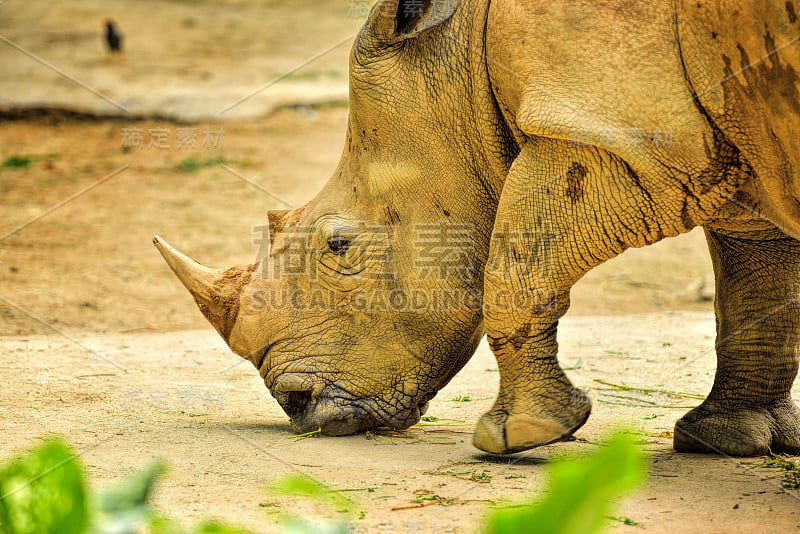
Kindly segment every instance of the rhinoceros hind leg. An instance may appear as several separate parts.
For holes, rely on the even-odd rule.
[[[715,410],[706,405],[693,409],[676,423],[674,437],[674,448],[681,452],[710,452],[735,456],[754,456],[780,452],[800,453],[800,412],[789,398],[770,406],[737,409],[721,406]]]
[[[749,456],[781,451],[800,452],[800,413],[791,398],[791,388],[797,372],[800,349],[800,243],[770,226],[757,232],[706,231],[717,280],[716,296],[717,330],[717,370],[713,387],[707,399],[676,423],[673,446],[679,451],[712,452],[732,455]]]

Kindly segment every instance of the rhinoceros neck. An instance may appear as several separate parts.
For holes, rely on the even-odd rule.
[[[392,204],[394,209],[413,208],[415,219],[421,222],[443,222],[474,224],[488,240],[505,177],[519,149],[512,131],[505,121],[490,83],[485,38],[489,0],[462,2],[456,14],[445,23],[405,42],[402,49],[380,67],[381,76],[374,79],[355,68],[351,75],[351,92],[353,103],[348,142],[345,154],[359,160],[360,174],[369,193]],[[374,92],[383,105],[381,111],[389,110],[382,124],[377,125],[360,116],[361,91]]]
[[[443,28],[439,34],[434,36],[448,52],[447,60],[451,66],[439,82],[458,107],[452,111],[449,136],[452,141],[458,141],[461,150],[460,159],[464,164],[459,175],[453,175],[453,181],[468,180],[474,188],[475,196],[465,209],[473,211],[477,208],[490,211],[484,219],[491,229],[505,178],[512,163],[519,152],[516,136],[506,120],[494,91],[489,73],[489,64],[494,60],[487,54],[486,39],[490,0],[463,2],[451,25]]]

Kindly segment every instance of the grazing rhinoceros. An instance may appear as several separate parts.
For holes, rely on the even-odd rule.
[[[800,415],[789,394],[797,371],[800,316],[800,184],[799,9],[793,1],[650,1],[430,0],[421,2],[385,1],[376,5],[354,45],[350,62],[351,108],[345,149],[337,170],[319,195],[299,209],[268,213],[271,247],[263,262],[219,270],[204,268],[156,238],[156,246],[232,350],[252,362],[299,432],[320,428],[324,434],[343,435],[379,425],[402,429],[417,422],[427,403],[470,358],[485,330],[500,368],[500,392],[494,407],[478,422],[473,444],[491,453],[510,453],[565,439],[587,420],[591,402],[569,382],[557,361],[556,325],[568,308],[570,287],[590,269],[632,247],[644,246],[703,225],[717,275],[718,373],[708,398],[676,423],[674,446],[679,451],[711,451],[739,455],[800,450]]]

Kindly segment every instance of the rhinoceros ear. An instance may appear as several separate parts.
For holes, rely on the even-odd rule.
[[[381,0],[375,5],[373,14],[379,18],[378,24],[375,28],[384,40],[397,41],[412,37],[444,22],[452,16],[459,4],[459,0],[425,0],[421,1],[399,0]]]

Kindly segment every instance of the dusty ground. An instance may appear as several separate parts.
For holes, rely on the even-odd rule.
[[[167,459],[173,468],[159,488],[156,505],[186,520],[212,515],[251,527],[258,532],[274,531],[271,522],[276,503],[304,514],[309,508],[302,503],[266,497],[261,489],[273,478],[295,468],[347,492],[367,513],[357,524],[364,532],[470,532],[480,521],[484,510],[541,489],[548,458],[594,449],[593,443],[573,442],[546,447],[505,459],[482,456],[470,444],[471,427],[494,396],[498,377],[492,355],[484,345],[469,364],[431,404],[428,415],[455,421],[418,425],[404,433],[293,441],[285,416],[261,383],[254,369],[228,352],[215,333],[208,330],[151,334],[81,335],[79,346],[61,337],[6,337],[0,341],[0,409],[4,428],[0,454],[6,455],[50,432],[65,434],[81,453],[97,486],[103,486],[158,456]],[[565,362],[583,361],[580,369],[567,371],[579,386],[590,389],[595,400],[594,416],[577,435],[584,440],[598,441],[611,426],[632,425],[653,457],[652,475],[646,488],[624,503],[620,514],[639,523],[635,527],[616,524],[620,532],[790,532],[800,527],[800,492],[782,489],[779,471],[754,467],[764,459],[740,459],[673,453],[668,433],[683,407],[697,401],[669,396],[626,393],[611,389],[595,380],[703,394],[711,385],[713,370],[712,341],[713,317],[706,313],[683,312],[611,317],[575,317],[564,321],[560,335]],[[449,502],[420,509],[392,511],[395,507],[409,504],[420,493],[438,495]],[[472,402],[456,402],[451,399],[468,396]]]
[[[185,520],[214,515],[268,532],[275,502],[260,491],[268,480],[296,468],[349,492],[367,511],[361,525],[375,532],[467,531],[478,523],[484,507],[540,490],[547,458],[595,447],[583,441],[556,445],[503,461],[481,456],[470,445],[470,429],[496,392],[497,368],[485,346],[430,407],[429,415],[457,420],[446,426],[418,426],[399,436],[292,439],[286,420],[253,369],[228,352],[149,243],[159,233],[190,254],[214,267],[250,261],[255,255],[253,226],[261,223],[267,209],[285,206],[262,189],[295,206],[312,197],[333,170],[342,146],[347,109],[343,105],[347,47],[340,48],[221,117],[218,110],[351,33],[359,23],[349,17],[349,2],[105,2],[85,0],[54,8],[50,2],[8,0],[0,5],[0,34],[128,107],[128,114],[67,81],[11,46],[0,42],[0,106],[25,120],[0,119],[0,379],[0,456],[6,456],[52,431],[66,435],[82,453],[97,486],[105,485],[160,455],[173,466],[160,487],[156,504]],[[654,456],[653,475],[645,490],[625,503],[622,514],[638,522],[637,526],[616,525],[623,532],[781,532],[800,528],[800,494],[781,488],[778,472],[752,467],[762,461],[673,454],[667,433],[685,408],[659,408],[697,402],[683,397],[632,395],[641,400],[621,399],[594,380],[702,394],[709,390],[713,374],[710,267],[701,231],[630,252],[590,273],[575,289],[572,308],[560,334],[564,364],[578,385],[592,389],[596,413],[578,436],[595,442],[613,425],[633,422]],[[105,63],[99,43],[99,19],[116,17],[129,40],[126,62]],[[18,111],[38,102],[117,115],[103,120]],[[451,500],[450,505],[392,512],[423,490]],[[146,146],[124,150],[122,141],[132,128],[141,128]],[[179,146],[177,139],[182,128],[194,130],[196,147]],[[166,130],[168,147],[147,147],[150,136]],[[221,130],[215,147],[205,141],[205,130]],[[92,189],[51,212],[59,203],[94,185]],[[477,400],[450,402],[459,395]],[[150,112],[162,118],[138,120]]]

